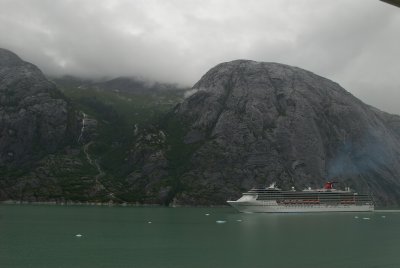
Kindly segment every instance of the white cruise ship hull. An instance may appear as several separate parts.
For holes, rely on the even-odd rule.
[[[265,201],[259,200],[245,201],[241,201],[227,201],[229,204],[240,212],[247,213],[284,213],[325,212],[370,212],[374,210],[374,204],[364,204],[360,205],[348,204],[339,204],[335,205],[321,204],[279,204],[275,201]]]

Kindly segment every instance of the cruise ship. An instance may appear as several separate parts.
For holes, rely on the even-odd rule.
[[[235,201],[226,201],[234,208],[241,212],[248,213],[264,212],[265,213],[282,213],[305,212],[366,212],[374,210],[374,205],[371,195],[359,194],[352,191],[347,186],[345,190],[336,190],[333,186],[335,182],[327,182],[322,189],[314,189],[308,188],[301,191],[296,191],[292,186],[292,190],[284,191],[276,187],[275,183],[266,188],[254,188],[247,192],[239,199]]]

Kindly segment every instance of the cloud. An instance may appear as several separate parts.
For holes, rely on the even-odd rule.
[[[366,102],[384,110],[400,113],[400,107],[391,100],[400,98],[400,77],[397,73],[400,69],[400,36],[397,31],[400,20],[400,9],[375,0],[346,0],[330,1],[308,0],[252,0],[248,1],[236,0],[171,0],[167,1],[159,0],[101,0],[37,0],[0,0],[0,46],[14,51],[26,60],[37,64],[47,75],[60,75],[67,74],[86,77],[138,76],[153,80],[192,85],[209,69],[218,63],[241,58],[262,61],[273,61],[299,66],[336,81]],[[376,96],[382,97],[378,102]]]

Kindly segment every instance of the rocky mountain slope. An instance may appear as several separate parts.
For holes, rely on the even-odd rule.
[[[339,181],[339,186],[348,186],[361,192],[372,193],[379,205],[399,205],[400,197],[400,140],[399,131],[400,117],[382,112],[363,103],[337,84],[329,80],[302,69],[281,64],[238,60],[220,64],[209,70],[193,88],[197,92],[175,108],[169,118],[170,122],[177,122],[182,131],[180,139],[180,152],[189,151],[180,162],[185,166],[178,175],[178,190],[174,197],[174,202],[179,204],[223,204],[227,198],[237,198],[245,191],[254,186],[264,186],[276,181],[281,187],[288,189],[292,186],[301,189],[309,186],[320,187],[327,180]],[[147,176],[151,178],[145,187],[150,189],[156,179],[154,174],[164,174],[157,179],[165,178],[165,166],[150,172]],[[167,159],[171,149],[163,151],[159,148],[158,155],[165,155]],[[159,188],[160,194],[168,188],[164,186]]]
[[[74,135],[74,116],[70,106],[60,93],[56,90],[55,85],[48,81],[37,67],[32,64],[22,61],[16,54],[4,49],[0,49],[0,167],[9,166],[20,166],[33,160],[38,159],[45,154],[54,152],[64,144]]]
[[[384,113],[360,101],[336,83],[307,71],[286,65],[239,60],[218,65],[205,74],[193,88],[199,91],[176,108],[176,113],[189,127],[184,138],[186,144],[201,143],[200,147],[194,152],[192,160],[193,167],[181,177],[188,190],[181,193],[178,199],[185,203],[207,202],[208,199],[221,204],[227,197],[236,197],[244,190],[256,185],[265,185],[274,181],[287,188],[293,185],[300,189],[309,186],[317,187],[327,180],[334,180],[363,192],[371,192],[381,204],[399,204],[400,194],[400,146],[399,129],[400,117]]]
[[[100,88],[92,81],[69,77],[53,79],[57,84],[49,81],[37,67],[20,59],[16,54],[1,48],[0,53],[0,181],[0,201],[8,200],[21,201],[82,202],[130,202],[140,201],[140,195],[126,190],[121,182],[133,169],[133,165],[128,158],[130,152],[142,132],[162,115],[166,110],[170,110],[183,97],[184,91],[179,88],[163,88],[158,91],[154,90],[147,92],[143,86],[140,92],[126,84],[124,90],[116,89],[114,84]]]
[[[90,174],[96,172],[79,155],[79,149],[69,147],[76,143],[80,127],[79,120],[76,112],[66,98],[57,89],[55,85],[46,79],[40,70],[32,64],[21,60],[16,54],[4,49],[0,49],[0,200],[50,201],[80,196],[82,199],[91,187]]]
[[[205,205],[224,204],[227,199],[239,197],[243,191],[255,186],[264,186],[274,182],[284,189],[310,187],[319,187],[327,180],[337,180],[341,187],[348,186],[360,192],[372,193],[380,206],[400,206],[400,116],[385,113],[360,101],[334,82],[302,69],[281,64],[240,60],[219,64],[204,75],[191,91],[195,93],[174,107],[182,98],[184,91],[151,90],[151,94],[130,90],[131,82],[119,79],[103,88],[81,87],[81,80],[60,79],[60,91],[33,65],[23,61],[10,51],[0,49],[0,200],[112,202],[131,202],[165,204]],[[116,84],[124,89],[113,90]]]

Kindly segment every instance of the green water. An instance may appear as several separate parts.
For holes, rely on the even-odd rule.
[[[57,206],[21,205],[0,205],[0,267],[169,267],[173,268],[212,267],[297,267],[325,267],[400,267],[400,213],[346,213],[322,214],[240,214],[229,208],[154,208],[120,207]],[[223,220],[227,222],[218,224],[217,220]],[[83,234],[80,238],[75,234]]]

